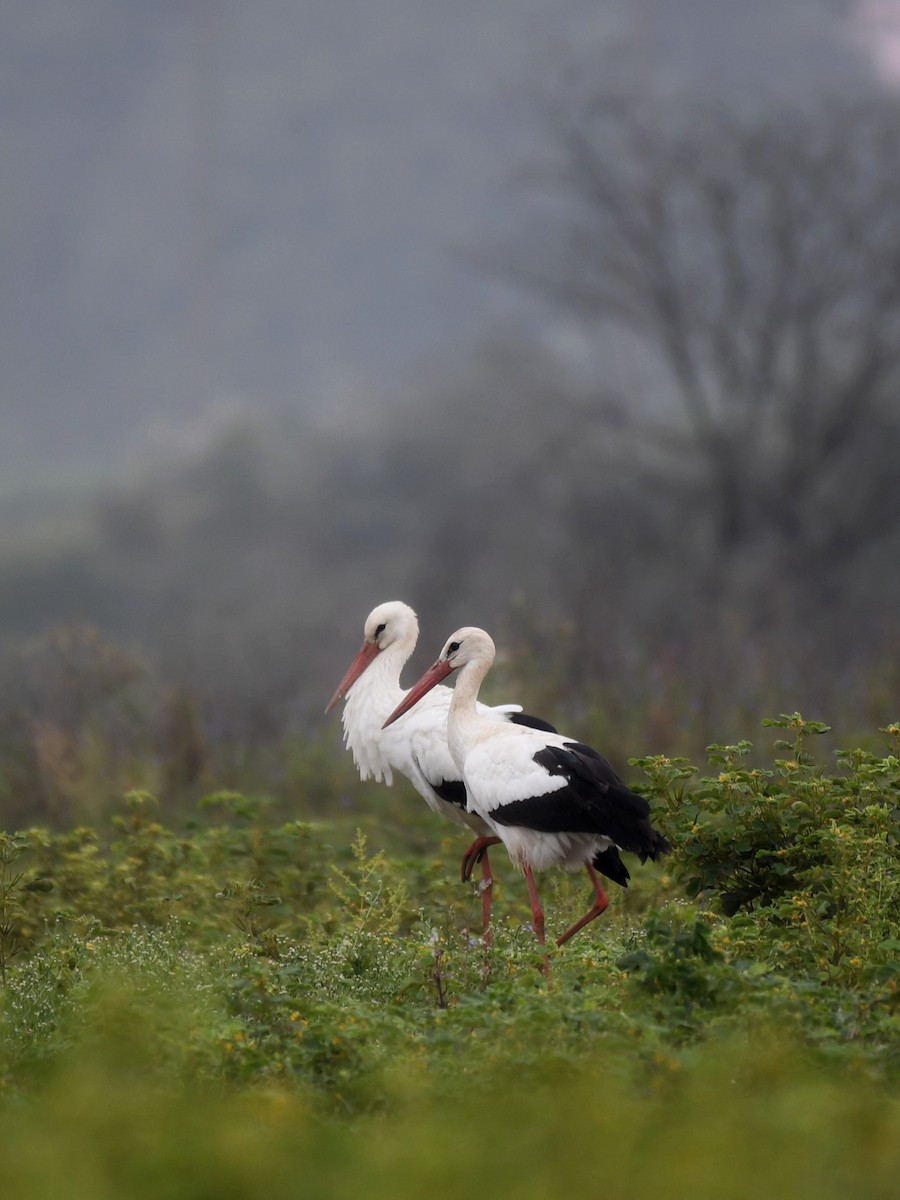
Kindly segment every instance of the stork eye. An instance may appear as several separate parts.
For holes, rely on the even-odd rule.
[[[449,655],[459,651],[461,643],[456,641],[450,643],[447,649]]]
[[[385,631],[386,627],[386,623],[382,623],[377,626],[375,633],[376,640]]]

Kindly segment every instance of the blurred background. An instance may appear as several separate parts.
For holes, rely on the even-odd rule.
[[[128,787],[154,787],[173,802],[212,784],[262,788],[295,805],[341,803],[338,728],[321,711],[361,641],[364,616],[379,601],[402,598],[418,609],[423,630],[409,682],[460,623],[486,625],[504,651],[490,690],[601,744],[621,768],[630,754],[700,754],[708,742],[756,736],[761,718],[796,709],[834,724],[846,742],[899,717],[900,561],[900,4],[886,0],[462,0],[302,0],[156,0],[4,0],[0,137],[3,240],[0,431],[0,820],[72,820]]]

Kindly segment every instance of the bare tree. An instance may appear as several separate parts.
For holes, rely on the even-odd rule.
[[[541,232],[517,258],[516,274],[584,321],[627,328],[658,362],[679,419],[631,407],[631,427],[654,456],[657,479],[699,482],[711,510],[713,547],[720,560],[755,544],[790,556],[808,574],[823,580],[895,524],[900,511],[900,108],[888,101],[826,106],[818,112],[771,115],[755,121],[708,111],[676,114],[642,111],[621,101],[594,97],[577,111],[555,109],[551,117],[560,160],[549,174],[555,198]]]

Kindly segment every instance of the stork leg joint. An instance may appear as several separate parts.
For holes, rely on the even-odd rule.
[[[461,867],[461,880],[466,883],[470,878],[475,865],[481,862],[488,848],[499,843],[500,839],[496,837],[479,837],[468,847],[463,856]]]

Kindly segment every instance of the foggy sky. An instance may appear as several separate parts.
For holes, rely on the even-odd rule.
[[[245,406],[319,410],[362,403],[424,367],[431,355],[465,354],[485,330],[545,319],[535,302],[477,270],[472,259],[516,219],[515,175],[541,148],[537,95],[594,62],[623,88],[772,96],[857,86],[871,74],[870,58],[849,19],[857,6],[822,0],[558,0],[458,0],[453,5],[419,0],[262,0],[249,7],[230,0],[45,0],[5,0],[0,141],[3,224],[0,494],[24,484],[120,470],[133,460],[135,444],[175,445],[185,425]]]

